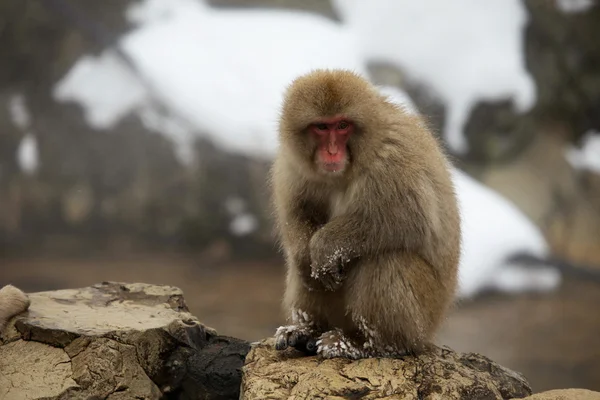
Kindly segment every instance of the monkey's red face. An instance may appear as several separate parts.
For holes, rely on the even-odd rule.
[[[347,141],[354,130],[354,124],[349,120],[343,117],[335,117],[333,118],[321,119],[312,123],[310,127],[310,134],[313,135],[317,143],[316,162],[319,168],[325,172],[336,173],[344,170],[348,161]]]

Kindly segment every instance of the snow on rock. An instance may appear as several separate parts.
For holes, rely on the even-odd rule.
[[[234,150],[255,153],[273,152],[276,147],[275,127],[282,93],[291,80],[298,75],[320,67],[345,67],[364,72],[352,32],[339,25],[322,17],[294,12],[260,10],[256,11],[212,10],[194,0],[169,0],[172,5],[169,13],[145,23],[122,40],[122,45],[146,76],[150,78],[165,100],[206,132],[218,143]]]
[[[556,4],[561,11],[567,13],[580,13],[586,11],[593,6],[594,6],[595,0],[556,0]]]
[[[80,58],[71,69],[68,74],[59,81],[54,88],[53,93],[54,98],[63,102],[72,101],[81,104],[84,108],[85,116],[90,125],[98,129],[109,129],[123,117],[132,112],[143,103],[147,95],[145,89],[136,77],[114,51],[109,49],[98,56],[85,56]]]
[[[556,269],[548,267],[540,268],[533,268],[508,261],[511,256],[522,252],[545,260],[549,254],[549,248],[540,230],[515,206],[501,195],[483,185],[458,169],[453,169],[453,178],[455,183],[461,211],[463,226],[463,249],[459,277],[459,296],[470,297],[485,289],[495,289],[507,292],[516,292],[530,290],[552,290],[560,283],[560,274]]]
[[[20,169],[24,172],[28,174],[32,174],[36,172],[39,166],[38,149],[37,144],[37,140],[33,134],[26,134],[22,139],[17,150],[17,158]]]
[[[27,130],[31,123],[31,117],[26,105],[25,97],[21,94],[17,94],[10,97],[8,107],[12,122],[19,128],[22,130]]]
[[[238,197],[229,197],[224,201],[225,208],[232,218],[229,226],[230,232],[237,236],[245,236],[257,230],[259,226],[257,218],[246,211],[246,202],[242,199]]]
[[[231,221],[230,226],[230,230],[234,235],[239,236],[244,236],[249,234],[255,231],[258,227],[258,221],[256,217],[251,214],[247,213],[242,214],[238,215]]]
[[[402,90],[396,87],[392,86],[380,85],[382,86],[377,86],[379,92],[388,98],[388,101],[393,102],[401,106],[408,112],[413,113],[419,112],[414,103],[408,94]]]
[[[120,39],[120,48],[127,53],[164,102],[193,124],[197,130],[208,134],[218,144],[235,151],[258,154],[273,153],[277,146],[275,130],[282,93],[292,79],[315,68],[346,68],[365,75],[366,70],[357,49],[356,38],[350,30],[323,17],[295,12],[258,10],[243,11],[211,9],[198,0],[150,0],[136,4],[128,13],[128,18],[139,26]],[[136,81],[108,51],[100,58],[86,57],[81,59],[57,87],[56,95],[59,100],[73,99],[83,103],[90,122],[97,126],[109,126],[143,102],[145,94]]]
[[[129,9],[128,18],[138,26],[122,38],[119,45],[133,60],[154,91],[150,93],[110,49],[98,57],[83,57],[57,85],[55,95],[61,101],[74,100],[83,104],[88,120],[97,127],[109,127],[130,111],[137,112],[147,124],[157,126],[183,145],[190,127],[157,116],[147,105],[149,96],[157,93],[161,100],[199,132],[209,134],[215,142],[232,150],[261,155],[273,154],[277,146],[276,125],[283,90],[295,77],[316,68],[346,68],[366,76],[365,59],[385,58],[396,61],[413,76],[430,84],[443,95],[449,109],[448,138],[453,148],[465,149],[462,126],[471,106],[476,99],[513,96],[521,109],[529,107],[534,99],[533,85],[522,65],[520,36],[526,16],[518,0],[456,0],[450,4],[442,0],[409,1],[405,0],[337,0],[349,25],[339,24],[311,14],[266,10],[214,10],[197,0],[145,0]],[[559,279],[555,270],[531,270],[506,261],[517,251],[545,257],[548,251],[545,241],[534,225],[507,200],[456,169],[454,173],[464,222],[463,256],[460,268],[460,296],[470,296],[487,287],[510,291],[552,288]],[[237,235],[244,235],[258,228],[256,218],[247,212],[243,201],[233,199],[225,204],[231,217],[230,230]],[[382,93],[414,113],[416,109],[404,92],[390,87],[380,87]]]
[[[593,171],[600,174],[600,132],[596,131],[588,131],[583,138],[581,148],[572,147],[568,148],[565,155],[569,163],[575,168]]]
[[[447,106],[448,116],[445,128],[446,139],[455,152],[466,152],[468,148],[463,132],[463,127],[475,102],[479,100],[491,100],[511,97],[520,111],[528,110],[535,102],[535,84],[525,68],[523,56],[523,31],[527,18],[526,12],[520,0],[456,0],[450,2],[446,0],[334,0],[335,5],[343,19],[360,37],[363,54],[367,59],[392,61],[402,68],[413,78],[431,85],[440,95]]]
[[[451,167],[453,181],[455,185],[462,219],[462,253],[459,268],[459,287],[458,296],[464,298],[472,297],[486,289],[494,289],[509,293],[552,290],[560,284],[561,278],[559,271],[551,267],[534,268],[509,260],[513,255],[523,253],[547,260],[549,248],[540,230],[515,205],[498,193],[477,181],[459,169]],[[389,96],[390,100],[402,105],[410,112],[418,112],[411,100],[400,92],[398,96]]]

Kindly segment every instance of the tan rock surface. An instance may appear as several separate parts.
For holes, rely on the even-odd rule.
[[[96,397],[106,399],[158,399],[166,393],[176,393],[190,399],[208,399],[223,396],[238,396],[241,377],[241,367],[249,346],[246,341],[218,336],[214,330],[203,325],[188,311],[180,289],[168,286],[112,283],[107,282],[87,288],[62,290],[30,294],[31,304],[29,311],[12,320],[0,342],[0,400],[32,399],[87,399]]]
[[[584,389],[563,389],[561,390],[553,390],[540,393],[527,397],[522,400],[600,400],[600,392],[597,392]]]
[[[71,388],[78,387],[77,383],[71,378],[71,362],[66,352],[62,349],[35,342],[19,340],[0,347],[0,399],[33,399],[43,397],[57,396]]]
[[[401,359],[367,359],[355,361],[343,359],[319,360],[315,357],[306,357],[293,350],[278,352],[274,350],[272,338],[255,346],[247,356],[242,383],[242,400],[265,399],[335,399],[339,398],[382,399],[466,399],[472,398],[505,399],[524,397],[531,394],[531,389],[523,376],[503,367],[479,354],[460,354],[446,348],[440,348],[431,354]]]

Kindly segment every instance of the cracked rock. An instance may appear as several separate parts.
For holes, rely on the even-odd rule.
[[[355,361],[344,359],[319,360],[315,357],[306,357],[292,348],[278,353],[274,348],[273,339],[268,339],[255,346],[247,356],[242,385],[242,396],[243,400],[268,399],[379,399],[502,399],[522,398],[531,395],[531,388],[523,376],[502,366],[483,356],[476,354],[459,354],[447,348],[437,348],[431,353],[417,357],[407,356],[402,359],[380,359],[374,358]]]
[[[107,282],[90,287],[29,294],[31,305],[29,311],[13,319],[0,339],[0,400],[31,399],[160,399],[166,397],[176,399],[218,399],[239,397],[241,369],[250,344],[242,340],[220,336],[212,329],[201,324],[188,310],[181,292],[177,287]]]
[[[243,340],[218,335],[214,330],[203,325],[189,312],[180,289],[168,286],[106,282],[91,287],[29,294],[31,305],[29,311],[12,319],[0,338],[0,400],[159,399],[171,400],[254,399],[444,399],[522,399],[533,394],[523,375],[506,368],[479,354],[455,352],[447,348],[435,348],[432,352],[416,357],[409,356],[399,359],[366,359],[354,361],[342,358],[323,360],[291,350],[275,351],[273,337],[251,345]],[[530,399],[553,400],[568,398],[586,400],[600,399],[600,393],[574,389],[536,394]]]

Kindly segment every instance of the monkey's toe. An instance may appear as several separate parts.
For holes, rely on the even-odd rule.
[[[276,350],[284,350],[289,347],[293,347],[297,350],[305,353],[312,354],[316,353],[317,345],[316,347],[317,334],[311,326],[300,324],[302,325],[292,325],[279,327],[276,332],[275,337],[276,341],[275,346]]]
[[[293,332],[288,341],[288,345],[294,348],[299,351],[310,354],[316,354],[316,344],[317,340],[315,336],[312,335],[312,333],[308,334],[305,332],[297,331]]]
[[[335,358],[339,357],[343,358],[356,359],[363,358],[367,356],[365,352],[352,340],[345,336],[340,329],[337,329],[323,333],[316,342],[317,347],[316,352],[321,358]]]
[[[275,346],[276,350],[280,350],[278,351],[284,350],[289,346],[285,337],[281,336],[276,338],[276,342]]]

